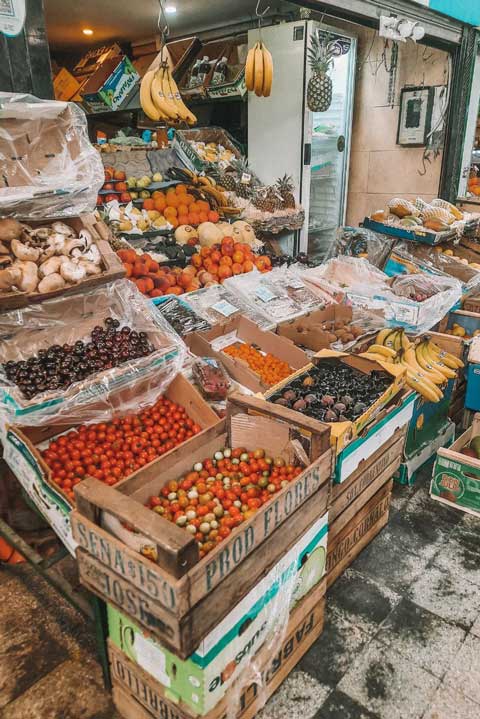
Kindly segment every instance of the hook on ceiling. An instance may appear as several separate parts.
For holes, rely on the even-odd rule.
[[[255,13],[256,15],[259,19],[263,17],[269,12],[271,6],[267,6],[261,13],[260,10],[260,4],[261,0],[257,0],[256,8]]]

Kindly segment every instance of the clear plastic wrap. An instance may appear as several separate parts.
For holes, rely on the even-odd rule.
[[[71,216],[94,211],[98,192],[104,181],[104,171],[101,157],[89,141],[85,114],[76,104],[49,100],[42,100],[27,94],[16,94],[0,92],[0,165],[2,169],[0,177],[0,215],[36,219]]]
[[[203,331],[211,329],[210,323],[205,319],[199,315],[184,301],[173,295],[167,295],[155,299],[154,303],[157,309],[178,334],[182,337],[191,332],[198,331]]]
[[[73,424],[99,422],[109,419],[121,409],[125,414],[151,404],[181,369],[186,353],[186,346],[152,304],[139,293],[134,284],[124,279],[111,284],[82,295],[56,298],[43,303],[0,315],[0,422],[28,426],[42,426],[50,424]],[[89,342],[93,328],[101,326],[108,317],[119,321],[121,327],[127,326],[138,333],[145,332],[153,351],[149,354],[135,359],[121,360],[117,366],[93,372],[80,381],[75,381],[63,390],[52,389],[39,392],[28,400],[17,384],[7,378],[4,363],[25,361],[37,354],[39,350],[46,350],[54,345],[74,345],[76,341]],[[128,388],[128,392],[119,391]]]
[[[210,357],[204,357],[196,360],[192,366],[192,373],[193,379],[205,398],[210,401],[222,401],[226,400],[231,383],[227,374],[222,364],[217,359]]]
[[[273,326],[319,308],[322,303],[321,299],[309,289],[301,278],[298,269],[299,265],[293,265],[289,267],[284,266],[272,269],[269,273],[262,273],[255,271],[232,277],[225,280],[224,285],[234,294],[241,297],[257,311],[267,316]]]
[[[276,324],[266,315],[235,292],[234,288],[232,292],[224,285],[219,285],[203,288],[189,293],[182,298],[197,314],[203,317],[213,326],[241,314],[245,315],[263,329],[272,329]]]
[[[337,232],[336,241],[331,245],[330,250],[326,259],[331,259],[338,256],[347,256],[358,257],[367,259],[370,263],[378,268],[382,268],[389,253],[392,247],[396,243],[396,238],[389,237],[385,235],[362,228],[346,227],[340,227]]]
[[[384,273],[362,258],[340,256],[329,260],[323,264],[316,267],[307,269],[297,266],[300,278],[304,280],[311,289],[322,297],[328,296],[332,302],[339,302],[344,301],[346,294],[351,291],[371,296],[375,289],[384,286],[388,278]]]

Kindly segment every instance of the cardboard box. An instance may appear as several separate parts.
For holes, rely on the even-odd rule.
[[[265,703],[321,634],[324,621],[325,601],[323,580],[293,609],[284,635],[272,644],[268,643],[255,655],[255,676],[249,670],[240,679],[241,684],[232,688],[211,714],[217,719],[254,719]],[[199,714],[191,712],[183,702],[177,702],[170,698],[168,691],[162,685],[119,650],[112,641],[107,640],[110,661],[114,703],[121,715],[127,719],[192,719]]]
[[[44,516],[70,552],[74,555],[77,544],[73,539],[70,523],[71,502],[58,485],[53,482],[51,471],[43,459],[41,453],[53,438],[69,432],[74,426],[58,426],[52,425],[45,427],[28,427],[14,426],[8,427],[4,444],[4,458],[35,505]],[[185,378],[182,374],[178,374],[163,394],[184,406],[189,414],[203,430],[195,438],[207,436],[210,428],[222,422],[195,388]],[[130,477],[155,475],[158,462],[172,452],[167,453],[133,473]],[[119,393],[118,403],[132,391],[127,388]],[[122,491],[122,486],[128,481],[128,477],[115,485],[116,491]],[[189,439],[180,446],[188,453]]]
[[[457,325],[465,330],[464,334],[458,336],[466,340],[471,338],[476,332],[480,331],[480,315],[472,311],[458,310],[450,311],[440,322],[437,329],[438,333],[446,333],[447,330],[451,330],[455,324]]]
[[[294,345],[292,341],[267,330],[260,329],[254,322],[243,316],[237,316],[204,332],[193,332],[185,337],[185,341],[190,350],[199,357],[206,356],[214,357],[222,363],[230,376],[244,386],[254,392],[263,393],[269,388],[261,379],[243,360],[231,357],[221,351],[226,347],[239,341],[252,344],[263,353],[270,353],[279,359],[288,363],[293,372],[309,364],[309,360],[305,352]]]
[[[418,471],[430,462],[432,462],[439,448],[449,446],[453,443],[455,436],[455,425],[447,418],[441,427],[427,444],[420,447],[416,452],[404,457],[404,459],[394,476],[394,480],[401,485],[413,485],[416,480]]]
[[[285,337],[292,341],[297,346],[305,347],[316,352],[322,349],[329,349],[333,344],[329,338],[329,333],[322,329],[322,325],[326,322],[342,322],[346,324],[350,323],[353,318],[353,311],[351,306],[339,304],[331,304],[325,308],[311,312],[301,317],[281,323],[276,327],[276,333],[280,336]]]
[[[472,439],[480,435],[480,414],[475,414],[472,425],[448,448],[444,447],[439,448],[434,467],[430,490],[430,494],[433,499],[480,518],[480,460],[474,457],[470,457],[462,454],[462,450],[470,445]]]
[[[74,76],[84,78],[90,75],[105,61],[117,55],[122,55],[122,48],[116,43],[113,44],[90,49],[81,59],[76,65],[73,70]]]
[[[241,159],[241,154],[228,132],[221,127],[207,127],[185,130],[176,130],[172,147],[186,167],[195,172],[202,172],[206,167],[208,163],[201,159],[191,144],[191,141],[208,143],[213,142],[221,145],[232,152],[236,159]]]
[[[78,94],[81,84],[66,68],[61,68],[54,78],[53,84],[55,96],[55,99],[61,101],[70,101]]]
[[[218,425],[210,430],[208,441],[192,438],[188,455],[179,447],[159,465],[155,476],[147,479],[132,478],[123,485],[121,493],[94,480],[88,479],[76,486],[77,511],[72,514],[73,535],[80,545],[77,555],[82,582],[92,591],[130,617],[182,658],[187,658],[233,605],[237,603],[304,533],[309,526],[327,511],[332,465],[332,453],[328,446],[328,430],[322,428],[322,442],[316,443],[317,456],[311,463],[297,441],[292,441],[288,422],[245,413],[245,397],[240,403],[230,402],[226,427]],[[259,447],[259,440],[274,457],[280,455],[290,462],[296,456],[304,456],[304,470],[240,525],[212,551],[199,560],[198,546],[192,535],[144,506],[168,481],[185,475],[195,462],[202,460],[227,446]],[[149,547],[148,557],[156,556],[156,562],[143,556],[142,547]],[[124,522],[136,531],[125,530]]]
[[[245,35],[245,37],[234,40],[227,55],[227,69],[225,82],[217,84],[212,84],[215,71],[214,66],[212,77],[206,90],[208,98],[217,99],[224,97],[243,97],[247,91],[245,81],[245,66],[248,50],[248,39]]]
[[[192,66],[194,60],[200,52],[202,45],[200,41],[196,36],[173,41],[166,44],[163,53],[163,59],[167,61],[172,72],[174,79],[177,80],[184,75],[188,68]],[[149,64],[148,69],[155,69],[162,63],[162,55],[158,52]]]
[[[104,61],[100,66],[88,79],[80,92],[90,112],[102,112],[119,109],[125,104],[139,83],[140,78],[135,68],[129,59],[123,55],[117,55]]]
[[[179,89],[183,97],[187,99],[190,97],[206,97],[208,88],[214,71],[215,61],[219,60],[223,57],[229,57],[232,46],[232,42],[223,40],[215,40],[204,43],[194,57],[190,56],[190,61],[186,67],[182,74],[178,74],[177,80]],[[189,84],[191,76],[191,71],[195,63],[199,59],[203,59],[205,56],[209,59],[210,69],[203,83],[190,88]]]
[[[382,371],[392,376],[392,383],[384,393],[358,418],[354,421],[326,423],[318,421],[318,425],[328,425],[331,429],[331,442],[337,454],[361,433],[378,415],[384,406],[405,387],[406,368],[402,365],[396,365],[387,363],[377,362],[362,357],[325,349],[319,351],[308,366],[303,368],[290,377],[271,388],[263,396],[270,402],[275,395],[286,388],[295,379],[307,373],[311,368],[324,362],[336,362],[346,365],[366,374]]]
[[[194,713],[205,715],[218,704],[233,683],[242,677],[242,673],[249,665],[253,657],[270,637],[272,632],[279,633],[283,624],[288,622],[288,614],[309,591],[320,582],[325,573],[327,550],[328,516],[324,515],[315,522],[258,583],[216,626],[204,639],[188,659],[182,660],[156,640],[147,636],[134,622],[111,606],[107,604],[109,633],[110,640],[131,659],[163,686],[172,700],[186,704]]]

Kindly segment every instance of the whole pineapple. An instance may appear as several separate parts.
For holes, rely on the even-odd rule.
[[[325,34],[320,38],[318,31],[311,36],[311,44],[308,50],[308,58],[312,72],[307,88],[307,104],[309,109],[313,112],[324,112],[328,110],[332,101],[333,84],[328,72],[333,65],[334,49],[334,43],[333,39],[330,35]]]
[[[207,176],[211,177],[216,183],[227,191],[234,192],[236,188],[237,182],[236,174],[232,171],[232,172],[223,171],[217,166],[213,166],[207,171]]]
[[[275,187],[271,186],[266,187],[262,187],[257,190],[253,199],[253,203],[255,207],[263,212],[272,213],[282,208],[282,199]]]
[[[293,181],[291,177],[285,174],[282,178],[278,179],[276,185],[277,190],[282,199],[282,204],[284,209],[295,209],[296,205],[295,198],[293,194],[294,185]]]
[[[231,163],[237,175],[237,183],[235,189],[236,194],[243,199],[249,199],[253,196],[252,173],[246,158],[242,158]]]

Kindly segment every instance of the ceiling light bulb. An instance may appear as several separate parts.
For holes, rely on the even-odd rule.
[[[83,30],[82,28],[82,33],[89,36],[93,35],[93,30],[89,28],[84,28]]]
[[[166,5],[164,9],[165,9],[165,13],[170,14],[175,14],[177,11],[177,9],[175,5]]]

